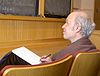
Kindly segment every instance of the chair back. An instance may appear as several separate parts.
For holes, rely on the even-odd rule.
[[[67,76],[69,72],[71,66],[72,60],[72,56],[71,55],[63,59],[56,61],[55,61],[51,63],[43,64],[32,66],[23,66],[25,67],[21,66],[11,67],[7,69],[3,72],[2,76]]]
[[[74,61],[73,62],[70,72],[69,76],[97,76],[98,74],[98,73],[100,66],[100,52],[90,52],[86,53],[80,53],[76,55],[78,56],[76,56]]]

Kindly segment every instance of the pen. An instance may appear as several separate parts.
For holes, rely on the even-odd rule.
[[[52,55],[50,54],[49,54],[44,58],[46,58]]]

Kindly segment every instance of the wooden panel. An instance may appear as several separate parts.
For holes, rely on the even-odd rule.
[[[97,30],[100,30],[100,0],[95,0],[95,9],[94,16],[94,20],[97,26],[96,27]]]
[[[95,0],[95,7],[98,8],[100,7],[100,0]]]
[[[95,20],[96,26],[96,30],[100,30],[100,20]]]
[[[94,21],[95,19],[98,20],[99,19],[100,21],[100,0],[95,0],[95,11],[94,16],[95,14],[94,19],[95,17]]]
[[[100,38],[100,30],[95,30],[91,36],[90,38],[94,44],[95,46],[96,44],[97,49],[99,49],[100,51],[100,40],[99,42]]]
[[[43,18],[37,17],[21,16],[4,15],[0,15],[0,57],[1,57],[7,53],[8,52],[15,48],[19,47],[24,46],[28,48],[34,52],[41,56],[41,55],[50,54],[48,53],[53,53],[64,48],[65,47],[69,44],[69,42],[62,39],[63,38],[62,35],[62,28],[61,28],[65,21],[65,19],[51,18]]]
[[[62,28],[61,28],[64,23],[64,20],[66,19],[48,18],[31,17],[21,16],[4,15],[1,15],[0,18],[0,55],[1,57],[8,52],[15,48],[22,46],[24,46],[35,52],[39,55],[44,55],[49,53],[53,53],[65,47],[68,43],[66,44],[65,40],[62,40],[63,36],[62,38]]]
[[[23,16],[22,18],[17,16],[4,16],[2,17],[1,15],[0,20],[0,42],[4,42],[17,41],[33,40],[45,39],[54,38],[62,38],[62,28],[61,28],[64,23],[64,19],[60,19],[40,18],[25,17]]]

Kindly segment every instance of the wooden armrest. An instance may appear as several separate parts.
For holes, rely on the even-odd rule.
[[[64,58],[57,61],[56,61],[49,63],[37,65],[10,65],[5,67],[1,70],[2,76],[14,76],[12,75],[20,76],[24,75],[25,76],[34,76],[32,75],[37,76],[59,76],[57,75],[66,76],[64,75],[68,74],[69,71],[71,66],[72,60],[72,56],[71,55],[69,56]]]

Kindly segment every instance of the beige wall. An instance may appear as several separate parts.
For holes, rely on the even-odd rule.
[[[85,11],[89,14],[92,19],[94,18],[94,0],[73,0],[73,10],[81,10]]]

